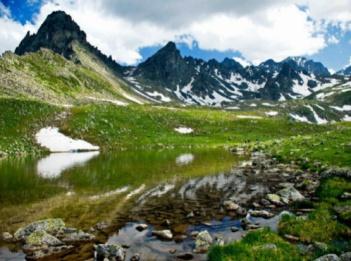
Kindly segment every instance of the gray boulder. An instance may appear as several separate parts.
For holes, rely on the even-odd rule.
[[[57,238],[49,234],[45,231],[35,231],[25,238],[25,241],[27,245],[36,246],[44,246],[42,245],[51,246],[59,246],[64,244]]]
[[[49,219],[37,221],[30,224],[24,227],[19,229],[15,232],[14,236],[16,240],[23,240],[28,236],[34,232],[39,231],[44,231],[50,234],[55,234],[62,230],[65,226],[65,224],[63,220],[59,218],[55,218],[57,219]]]
[[[203,253],[207,252],[210,246],[212,245],[213,241],[212,237],[211,236],[207,230],[206,230],[199,232],[195,240],[195,247],[194,252],[197,253]]]
[[[94,260],[100,261],[101,260],[111,260],[121,261],[125,260],[125,251],[121,245],[117,244],[99,244],[95,246]]]
[[[286,204],[297,201],[301,201],[305,199],[305,197],[297,190],[293,187],[287,187],[285,188],[280,190],[276,193],[280,196],[282,202],[283,202]]]
[[[347,252],[340,255],[340,260],[343,261],[350,261],[351,259],[351,252]]]
[[[314,260],[317,261],[340,261],[340,259],[337,255],[333,254],[329,254],[322,256]]]

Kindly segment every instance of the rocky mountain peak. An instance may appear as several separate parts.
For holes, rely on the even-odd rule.
[[[34,52],[42,48],[47,48],[68,58],[72,53],[71,42],[76,41],[86,44],[86,34],[80,28],[77,23],[74,22],[71,16],[62,11],[55,11],[49,15],[40,27],[37,33],[32,35],[28,32],[25,37],[15,51],[16,54],[21,55],[27,52]]]

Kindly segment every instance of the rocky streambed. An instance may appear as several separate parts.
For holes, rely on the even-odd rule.
[[[266,227],[276,230],[278,222],[283,215],[295,215],[304,216],[311,211],[309,201],[314,200],[314,193],[319,184],[318,176],[300,170],[298,166],[291,164],[282,164],[260,152],[254,152],[248,157],[249,159],[234,167],[230,172],[217,175],[191,179],[185,182],[164,183],[149,189],[138,195],[134,196],[133,202],[110,223],[100,223],[86,232],[66,226],[61,219],[53,219],[38,221],[20,229],[14,234],[3,233],[3,240],[18,247],[28,259],[62,258],[66,260],[85,260],[89,259],[102,260],[162,260],[205,260],[208,249],[214,244],[221,245],[241,238],[248,231]],[[284,235],[287,240],[296,241],[295,237],[291,235]]]

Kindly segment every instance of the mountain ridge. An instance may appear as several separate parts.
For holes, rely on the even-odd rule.
[[[152,102],[177,102],[196,105],[219,106],[229,106],[242,100],[259,99],[278,101],[303,98],[319,90],[342,82],[341,78],[334,77],[323,64],[303,57],[289,57],[279,62],[269,59],[258,65],[251,65],[244,67],[238,62],[230,58],[225,58],[222,62],[212,59],[207,61],[189,56],[183,57],[174,42],[169,42],[146,60],[135,66],[123,66],[114,61],[111,56],[108,57],[87,41],[85,32],[81,30],[79,26],[69,15],[62,11],[55,11],[49,15],[35,34],[27,34],[16,49],[15,54],[22,55],[28,52],[35,52],[43,48],[47,48],[77,63],[85,62],[75,51],[74,46],[79,45],[94,58],[89,60],[102,65],[114,75],[108,78],[115,78],[125,83],[130,90],[136,95]]]

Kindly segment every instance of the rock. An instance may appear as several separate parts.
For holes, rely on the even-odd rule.
[[[214,243],[214,244],[220,246],[224,246],[224,239],[221,237],[217,236],[216,238],[215,236]]]
[[[207,252],[209,248],[213,242],[213,240],[211,236],[207,230],[205,230],[200,232],[199,232],[195,240],[195,247],[194,252],[197,253],[203,253]]]
[[[153,235],[159,238],[159,239],[168,240],[172,240],[173,236],[172,232],[169,230],[159,230],[157,231],[153,231],[152,234]]]
[[[87,242],[91,241],[95,239],[95,236],[88,233],[84,232],[80,230],[76,230],[78,231],[68,231],[63,233],[62,237],[60,237],[63,242],[68,243]]]
[[[291,203],[289,202],[301,201],[305,199],[305,197],[297,190],[293,187],[288,187],[278,191],[277,193],[280,197],[282,202],[286,204]]]
[[[14,236],[16,240],[23,240],[28,236],[34,232],[39,231],[44,231],[50,234],[55,234],[57,233],[65,227],[65,224],[62,219],[58,218],[56,219],[49,219],[37,221],[30,224],[24,227],[19,229],[15,232]]]
[[[227,200],[223,202],[223,204],[224,208],[228,211],[237,211],[235,210],[239,209],[240,206],[234,202],[230,200]]]
[[[314,260],[317,261],[340,261],[340,259],[337,255],[333,254],[329,254],[322,256]]]
[[[121,261],[125,260],[125,251],[121,245],[117,244],[97,244],[99,245],[95,245],[95,255],[94,253],[95,260],[104,260],[105,258],[108,260],[116,260]]]
[[[296,242],[300,240],[299,237],[293,236],[294,235],[284,234],[284,238],[288,240],[289,241],[291,241]]]
[[[280,196],[276,194],[267,194],[267,199],[274,204],[280,205],[282,204]],[[267,205],[266,203],[265,205]]]
[[[261,249],[272,250],[276,250],[277,248],[278,247],[274,244],[272,243],[268,243],[266,244],[265,244],[261,246],[258,247]]]
[[[171,254],[175,254],[177,251],[177,250],[173,248],[174,249],[170,249],[168,252]]]
[[[190,235],[192,236],[190,237],[196,238],[196,237],[199,233],[199,231],[192,231]]]
[[[351,252],[347,252],[340,255],[340,260],[343,261],[350,261],[351,259]]]
[[[134,254],[130,259],[130,261],[137,261],[141,260],[140,255],[141,254],[136,253],[138,254]]]
[[[254,230],[260,228],[260,226],[256,224],[248,223],[250,224],[248,224],[243,228],[246,230]]]
[[[248,212],[252,215],[250,216],[257,217],[270,218],[274,216],[274,214],[265,210],[251,210]]]
[[[148,225],[146,224],[139,224],[136,226],[136,230],[140,231],[139,232],[143,231],[148,228]]]
[[[334,210],[337,214],[339,218],[340,219],[344,221],[350,222],[351,220],[351,205],[344,205],[342,206],[336,206],[333,208]]]
[[[70,245],[52,246],[40,246],[24,245],[23,250],[26,254],[26,259],[31,260],[40,260],[48,258],[51,260],[53,260],[49,257],[57,256],[58,255],[63,256],[70,252],[74,249],[74,246]],[[57,258],[54,259],[57,260]]]
[[[194,257],[192,253],[182,253],[178,255],[177,254],[177,258],[183,260],[192,260]]]
[[[351,199],[351,193],[347,192],[345,192],[339,197],[342,199]]]
[[[238,227],[232,226],[231,229],[232,232],[236,232],[240,230],[239,229]]]
[[[189,212],[186,216],[186,218],[193,218],[195,216],[193,211]]]
[[[58,246],[63,245],[62,241],[61,241],[57,238],[49,234],[45,231],[35,231],[25,238],[25,241],[27,245],[34,246],[41,246],[45,245],[50,246]]]
[[[103,232],[109,227],[109,224],[107,222],[103,221],[98,223],[95,225],[95,227],[96,229]]]
[[[261,200],[261,204],[264,206],[268,206],[272,203],[268,200],[263,198]],[[268,195],[270,195],[269,193],[267,196],[268,199]]]
[[[241,216],[243,216],[247,214],[247,210],[245,208],[241,207],[239,207],[236,211],[237,214]]]
[[[339,177],[349,179],[351,179],[351,170],[347,168],[329,168],[321,173],[321,177],[322,179],[326,178],[335,177]]]
[[[8,232],[3,232],[1,238],[4,242],[10,242],[14,241],[14,239],[13,235]]]
[[[253,205],[252,206],[255,208],[260,208],[261,206],[259,203],[255,202],[251,204]]]
[[[181,235],[183,234],[174,236],[174,238],[173,238],[175,242],[180,242],[184,241],[187,237],[186,235]]]

